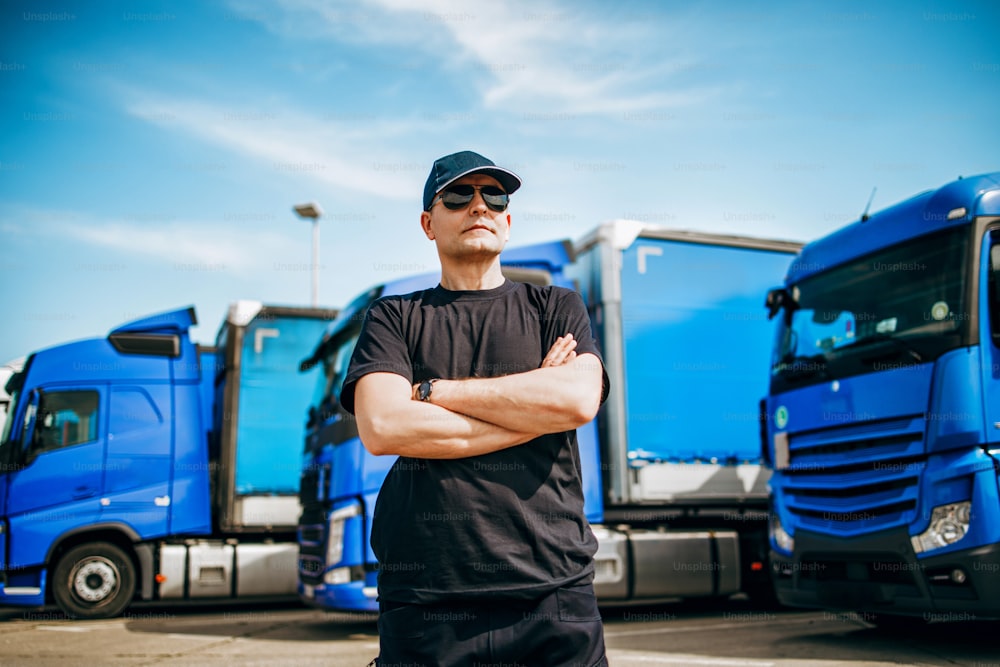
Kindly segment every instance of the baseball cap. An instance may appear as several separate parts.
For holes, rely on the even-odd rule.
[[[507,169],[499,167],[492,161],[477,153],[470,151],[461,151],[437,159],[433,164],[423,192],[423,210],[428,211],[436,194],[459,178],[474,173],[484,173],[496,178],[508,194],[515,192],[521,185],[521,179],[514,173]]]

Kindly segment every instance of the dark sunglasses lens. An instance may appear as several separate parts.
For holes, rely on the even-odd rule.
[[[442,192],[441,199],[445,207],[451,210],[456,210],[467,206],[474,196],[475,190],[472,186],[466,185],[457,185],[446,189]]]
[[[508,194],[499,188],[491,186],[484,186],[481,191],[484,200],[488,207],[495,211],[499,212],[504,210],[508,207],[509,199]]]

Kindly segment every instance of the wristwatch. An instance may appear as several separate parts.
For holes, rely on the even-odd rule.
[[[424,402],[429,402],[434,382],[436,382],[438,378],[433,378],[431,379],[427,379],[421,382],[418,386],[418,400]]]

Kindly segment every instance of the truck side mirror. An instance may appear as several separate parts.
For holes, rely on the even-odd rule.
[[[772,319],[780,310],[785,309],[790,312],[798,306],[791,294],[784,288],[775,288],[768,291],[766,298],[765,305],[768,311],[768,320]]]

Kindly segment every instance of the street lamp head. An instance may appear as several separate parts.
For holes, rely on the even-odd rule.
[[[300,217],[316,220],[323,214],[322,210],[318,204],[313,202],[297,205],[293,207],[295,211]]]

